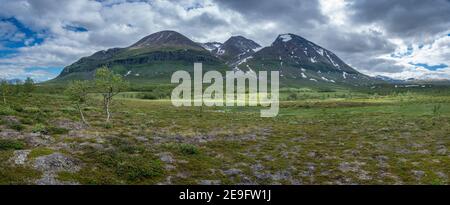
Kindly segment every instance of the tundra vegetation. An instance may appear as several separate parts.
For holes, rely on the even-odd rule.
[[[173,107],[169,98],[172,87],[164,84],[128,85],[124,80],[107,69],[99,69],[92,81],[76,81],[66,85],[26,83],[20,84],[7,84],[8,89],[1,88],[4,101],[0,106],[0,184],[449,184],[450,164],[450,88],[445,86],[431,86],[408,88],[396,88],[389,86],[373,88],[311,88],[283,87],[280,91],[280,111],[278,116],[273,118],[260,118],[260,107],[204,107],[200,110],[195,107]]]

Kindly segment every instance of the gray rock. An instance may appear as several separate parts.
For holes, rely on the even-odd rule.
[[[65,156],[59,153],[54,153],[49,155],[38,157],[35,161],[33,167],[38,170],[43,172],[43,176],[35,182],[39,185],[53,185],[68,184],[66,185],[78,184],[74,182],[64,182],[60,181],[55,178],[57,173],[62,171],[71,172],[71,173],[79,171],[80,167],[78,161],[71,158]]]
[[[18,151],[14,151],[14,155],[12,159],[13,163],[17,165],[21,165],[25,164],[26,161],[28,156],[31,151],[32,150],[16,150]]]
[[[28,133],[24,135],[24,139],[27,144],[34,147],[42,146],[46,146],[49,145],[55,141],[53,137],[47,135],[43,135],[39,133]]]
[[[418,150],[417,153],[422,154],[430,154],[431,152],[429,150],[425,149],[421,150]]]
[[[83,123],[79,122],[74,122],[68,119],[60,119],[53,122],[53,123],[56,127],[63,128],[69,130],[80,130],[85,128],[86,127]]]
[[[420,178],[419,179],[423,177],[424,175],[425,177],[425,172],[424,171],[416,170],[412,170],[412,172],[416,178]]]
[[[19,118],[18,120],[16,116],[3,116],[2,119],[4,122],[9,123],[14,123],[12,124],[20,123]]]
[[[199,180],[198,184],[201,185],[220,185],[221,183],[221,181],[219,180]]]
[[[316,153],[314,152],[310,152],[306,155],[309,157],[314,158],[316,157]]]
[[[149,140],[144,136],[139,136],[135,138],[137,139],[135,140],[142,142],[148,142]]]
[[[169,170],[174,170],[176,167],[173,165],[168,164],[164,166],[166,170],[171,171]]]
[[[176,161],[173,159],[173,155],[169,152],[162,152],[164,153],[159,153],[158,155],[160,158],[160,160],[166,163],[173,163]]]
[[[342,162],[341,164],[340,162],[338,169],[343,172],[354,172],[358,171],[358,167],[356,166],[352,163],[346,162]]]
[[[437,155],[442,155],[443,156],[447,154],[447,148],[444,146],[439,146],[436,152]]]
[[[224,171],[224,174],[229,176],[234,175],[238,175],[242,173],[243,172],[239,169],[233,169],[235,168]]]
[[[185,172],[180,172],[176,174],[176,177],[184,179],[188,178],[190,175],[189,173]]]
[[[442,172],[436,172],[436,175],[440,178],[446,180],[448,179],[448,175]]]
[[[20,132],[16,131],[17,130],[6,129],[2,129],[0,132],[0,138],[5,139],[19,139],[23,138],[23,137]]]
[[[45,172],[54,173],[63,171],[72,172],[76,172],[80,169],[78,161],[66,156],[61,154],[62,153],[54,153],[49,155],[38,157],[35,161],[33,167],[38,170]]]

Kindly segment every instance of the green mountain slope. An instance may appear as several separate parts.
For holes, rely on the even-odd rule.
[[[205,70],[213,70],[226,71],[227,67],[224,62],[196,43],[184,36],[174,31],[162,31],[150,35],[144,38],[127,48],[114,48],[103,51],[99,51],[88,57],[84,57],[72,64],[64,68],[60,75],[55,79],[49,82],[64,82],[69,80],[82,79],[92,79],[96,69],[102,66],[106,66],[132,82],[152,81],[170,83],[170,77],[174,71],[180,70],[193,71],[193,62],[202,62]]]

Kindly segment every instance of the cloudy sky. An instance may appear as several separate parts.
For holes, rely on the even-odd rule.
[[[125,47],[150,34],[162,30],[175,30],[198,42],[217,41],[222,42],[233,35],[241,35],[254,40],[262,45],[270,45],[280,33],[293,33],[304,37],[334,52],[346,62],[363,73],[371,75],[383,75],[401,79],[412,78],[450,78],[450,0],[425,1],[421,0],[287,0],[276,1],[270,0],[187,0],[180,1],[164,0],[99,0],[95,1],[85,0],[0,0],[0,78],[24,78],[29,76],[38,80],[48,80],[58,75],[62,68],[72,63],[81,57],[89,55],[96,51],[114,47]]]

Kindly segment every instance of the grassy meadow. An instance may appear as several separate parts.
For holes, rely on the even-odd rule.
[[[93,95],[83,111],[90,126],[82,125],[78,112],[59,88],[40,86],[32,94],[7,96],[7,103],[0,106],[0,184],[450,184],[450,89],[446,87],[352,89],[310,89],[282,88],[279,116],[272,118],[259,118],[261,107],[173,107],[169,98],[170,88],[158,87],[146,91],[124,92],[114,98],[111,110],[112,114],[111,123],[106,124],[100,97]],[[55,159],[58,163],[47,163]]]

